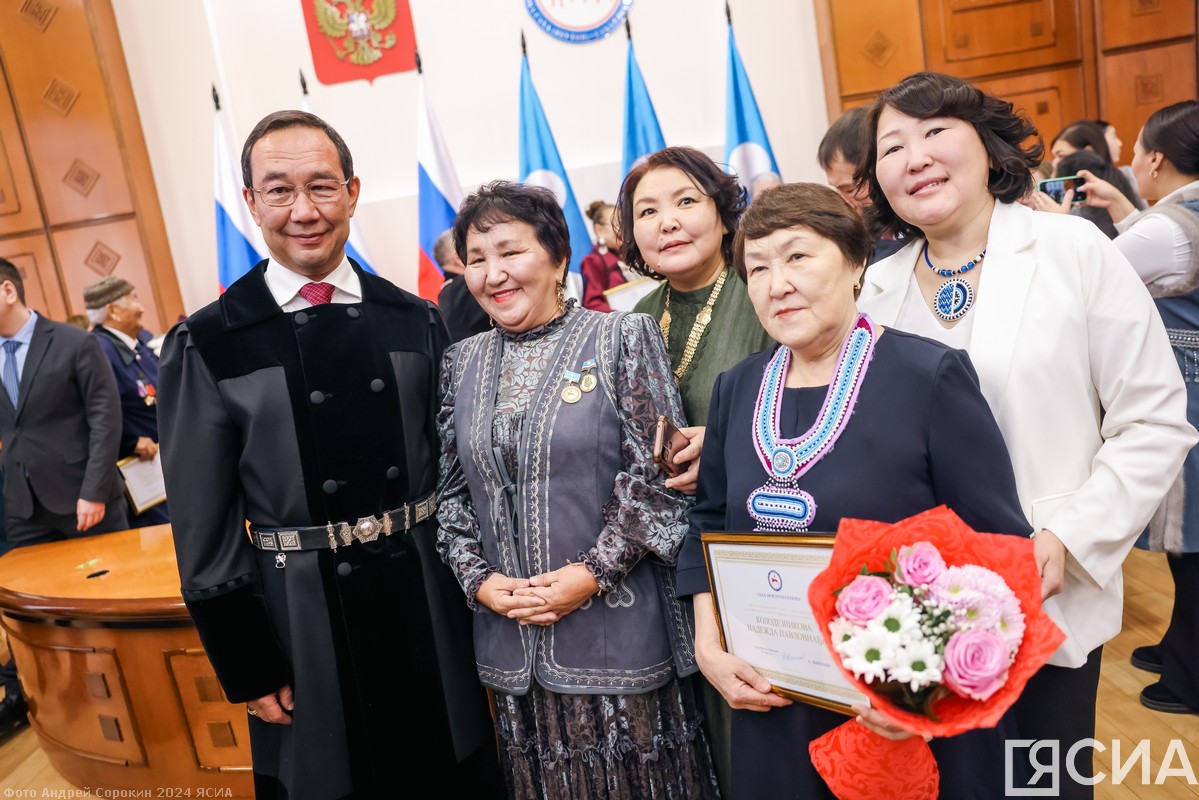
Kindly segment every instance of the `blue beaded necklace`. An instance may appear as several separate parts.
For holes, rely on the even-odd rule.
[[[976,258],[956,269],[939,269],[932,264],[928,252],[928,244],[926,240],[923,249],[923,257],[926,265],[938,275],[949,278],[935,293],[932,308],[935,315],[946,322],[954,322],[965,316],[972,306],[975,298],[974,289],[962,275],[974,268],[982,261],[986,253],[985,247]]]

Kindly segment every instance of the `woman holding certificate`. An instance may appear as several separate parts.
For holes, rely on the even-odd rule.
[[[868,156],[857,174],[872,198],[872,213],[883,230],[906,235],[909,246],[869,269],[860,307],[882,324],[924,335],[968,352],[1011,454],[1022,508],[1036,532],[1034,541],[1046,611],[1069,638],[1030,681],[1014,707],[1020,738],[1075,743],[1093,738],[1102,645],[1122,627],[1122,562],[1168,491],[1197,435],[1186,419],[1187,394],[1162,319],[1141,279],[1118,248],[1091,223],[1068,215],[1036,212],[1017,202],[1032,190],[1031,171],[1041,154],[1034,127],[1011,106],[956,77],[918,72],[880,94],[868,115]],[[1085,798],[1093,795],[1091,758],[1076,759],[1081,782],[1064,775],[1062,797]]]
[[[578,308],[564,298],[563,283],[570,254],[568,226],[552,191],[498,181],[469,196],[459,211],[452,234],[470,288],[496,327],[448,348],[443,363],[438,421],[441,444],[437,549],[460,581],[473,612],[475,656],[481,681],[495,692],[495,721],[510,797],[544,800],[631,800],[648,797],[708,800],[718,794],[689,674],[695,671],[690,625],[673,589],[672,567],[686,530],[687,499],[664,486],[666,475],[650,456],[658,416],[680,417],[681,405],[660,335],[651,317],[639,314],[608,314]]]
[[[895,522],[944,503],[978,531],[1027,535],[1031,529],[1020,508],[1012,469],[1002,437],[965,354],[924,338],[880,327],[855,304],[872,243],[858,214],[834,190],[813,184],[791,184],[765,190],[745,213],[735,239],[733,264],[763,327],[781,345],[745,359],[717,379],[713,392],[692,524],[677,568],[678,593],[695,595],[697,662],[733,708],[731,793],[733,797],[832,797],[807,756],[807,743],[845,721],[842,715],[773,695],[770,683],[745,661],[722,650],[700,540],[701,531],[835,532],[843,517]],[[1002,797],[1005,725],[931,743],[940,767],[943,796],[955,798]],[[859,710],[866,723],[888,736],[904,735],[886,727],[873,711]]]

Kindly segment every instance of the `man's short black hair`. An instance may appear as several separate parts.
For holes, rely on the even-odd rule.
[[[859,166],[866,155],[867,147],[866,141],[867,131],[867,107],[859,106],[846,111],[831,124],[821,141],[818,150],[818,159],[822,168],[826,171],[831,167],[833,160],[839,156],[855,169]]]
[[[344,140],[333,127],[316,115],[301,110],[282,110],[271,113],[258,122],[247,138],[242,150],[240,162],[244,187],[253,189],[251,171],[251,155],[253,147],[261,138],[274,131],[298,127],[313,128],[324,132],[335,146],[338,156],[344,179],[348,179],[354,176],[352,156]]]

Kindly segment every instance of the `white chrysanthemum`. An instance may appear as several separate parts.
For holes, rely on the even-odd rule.
[[[932,641],[922,638],[914,640],[899,648],[896,654],[894,666],[890,670],[891,680],[908,684],[912,691],[917,691],[932,684],[941,682],[943,659],[936,651],[936,644]]]
[[[861,629],[844,643],[842,653],[844,666],[854,673],[856,677],[870,683],[876,679],[887,680],[887,670],[893,666],[896,652],[899,646],[898,637],[884,630],[872,629]]]
[[[905,643],[915,637],[920,636],[920,625],[921,617],[919,608],[915,604],[911,596],[902,592],[894,592],[891,603],[883,613],[868,624],[867,628],[879,629],[898,636],[901,643]]]
[[[839,653],[844,653],[843,648],[848,641],[862,629],[841,617],[838,617],[830,622],[830,636],[834,649]]]

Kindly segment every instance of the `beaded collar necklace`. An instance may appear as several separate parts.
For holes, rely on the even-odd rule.
[[[726,266],[719,276],[706,302],[693,323],[688,335],[681,359],[672,372],[677,384],[687,372],[697,349],[699,341],[712,319],[712,311],[729,272]],[[660,323],[664,341],[669,345],[669,334],[671,323],[670,301],[671,293],[669,283],[666,284],[665,307]]]
[[[933,298],[932,310],[937,317],[947,322],[951,322],[961,319],[971,308],[975,299],[975,290],[962,275],[975,268],[984,258],[986,254],[985,247],[976,258],[955,269],[940,269],[934,266],[929,257],[929,248],[927,239],[922,250],[925,263],[934,273],[949,279],[939,287]]]
[[[753,440],[759,459],[769,476],[765,484],[751,492],[747,501],[748,512],[756,522],[755,531],[806,532],[814,519],[817,507],[813,496],[798,486],[799,479],[831,450],[845,428],[857,402],[859,390],[870,362],[877,337],[876,326],[866,314],[859,314],[844,343],[820,413],[808,431],[794,439],[781,438],[780,423],[783,391],[791,357],[791,349],[781,346],[766,367],[755,409],[753,424]]]

